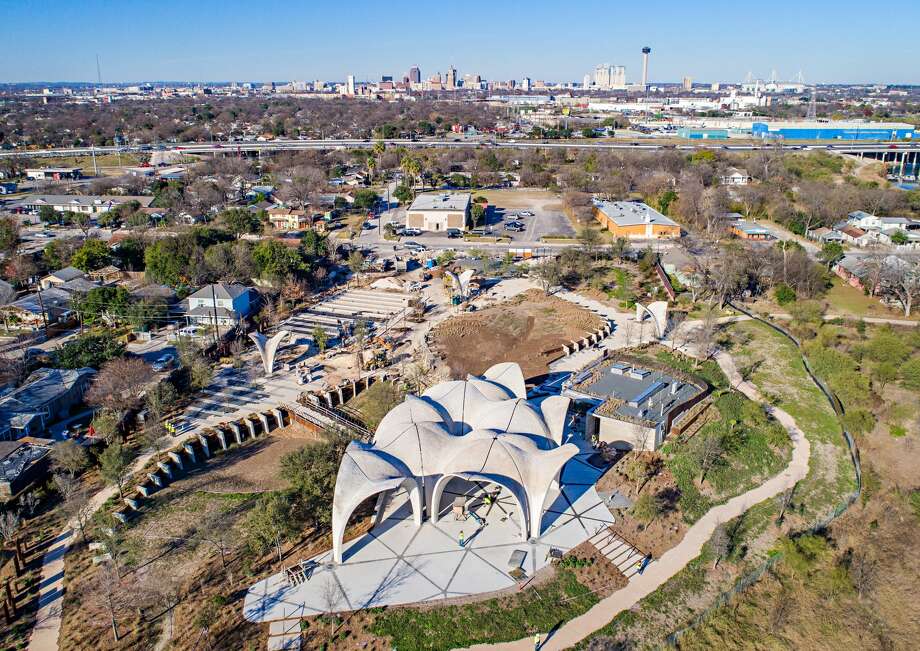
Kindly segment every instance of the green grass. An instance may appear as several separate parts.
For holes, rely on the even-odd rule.
[[[685,522],[693,523],[705,514],[712,506],[751,489],[782,470],[790,458],[791,443],[785,430],[777,423],[768,419],[762,407],[736,392],[719,394],[715,399],[713,407],[719,411],[719,419],[706,424],[688,443],[670,443],[662,451],[670,457],[667,464],[678,484],[681,493],[679,501]],[[727,452],[722,461],[707,473],[706,480],[713,492],[712,496],[702,495],[697,482],[701,472],[696,452],[709,437],[719,437],[725,442]]]
[[[827,312],[834,315],[860,317],[871,317],[915,320],[920,317],[916,313],[910,317],[905,317],[902,311],[887,308],[876,298],[869,297],[860,290],[847,284],[835,276],[832,281],[832,285],[825,296],[828,307]]]
[[[373,431],[388,412],[403,400],[405,393],[401,388],[391,382],[377,382],[348,402],[347,406],[359,412],[366,426]]]
[[[424,609],[402,608],[370,610],[374,620],[370,630],[379,636],[389,638],[393,648],[403,651],[442,650],[482,643],[493,643],[516,640],[531,635],[536,631],[545,632],[564,622],[582,614],[598,602],[597,597],[578,581],[573,572],[561,569],[551,581],[536,587],[505,597],[469,604]]]

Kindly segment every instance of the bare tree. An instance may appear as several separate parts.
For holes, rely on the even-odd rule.
[[[120,641],[121,635],[118,625],[119,616],[127,609],[129,600],[127,587],[116,566],[112,561],[105,561],[99,565],[91,583],[88,587],[92,599],[106,611],[115,642]]]
[[[55,466],[68,472],[71,478],[87,466],[88,460],[85,448],[75,441],[70,439],[60,442],[53,446],[51,455]]]
[[[905,317],[910,317],[914,303],[920,299],[920,263],[913,261],[909,261],[904,258],[892,256],[886,260],[882,271],[881,284],[883,293],[894,297],[903,309]]]
[[[87,394],[86,399],[89,404],[107,407],[118,413],[122,414],[137,403],[144,389],[153,378],[153,370],[141,358],[116,358],[105,363],[101,368]]]
[[[561,277],[561,270],[558,261],[552,257],[546,257],[539,263],[533,267],[534,273],[546,295],[550,294],[553,287],[557,285]]]
[[[717,567],[720,561],[727,557],[730,549],[730,539],[725,527],[723,524],[719,524],[714,531],[709,543],[714,557],[713,569]]]
[[[5,544],[9,544],[13,542],[20,527],[21,520],[19,515],[11,510],[6,510],[0,516],[0,538],[2,538]]]
[[[699,484],[702,486],[708,473],[721,462],[725,453],[725,449],[721,437],[716,435],[710,435],[703,438],[698,447],[695,455],[697,463],[700,468],[700,473]]]
[[[63,499],[63,511],[66,519],[70,522],[74,522],[80,531],[82,542],[87,543],[86,528],[90,521],[92,514],[89,490],[77,480],[67,475],[55,474],[54,479],[55,486]]]
[[[875,588],[880,573],[878,561],[864,549],[851,551],[848,566],[848,572],[855,588],[860,599],[862,599],[869,595]]]
[[[338,610],[339,604],[342,598],[342,591],[334,575],[330,574],[320,590],[325,612],[329,618],[330,630],[329,635],[330,641],[336,629],[336,619],[335,614]]]

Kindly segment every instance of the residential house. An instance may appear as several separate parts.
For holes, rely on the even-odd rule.
[[[221,282],[203,287],[188,297],[188,308],[186,315],[189,325],[213,325],[216,317],[217,324],[224,326],[234,326],[240,324],[252,311],[254,307],[251,297],[251,290],[246,286]]]
[[[69,320],[73,316],[71,292],[56,287],[52,287],[25,296],[1,308],[4,316],[4,320],[8,327],[14,323],[23,328],[29,328],[36,330],[43,327],[45,323],[52,324]]]
[[[119,281],[123,278],[123,271],[113,265],[109,265],[95,271],[91,271],[87,274],[90,279],[105,285],[117,283]]]
[[[727,186],[746,186],[752,181],[752,177],[745,172],[733,167],[727,169],[725,173],[720,178],[720,184]]]
[[[743,220],[738,220],[730,225],[730,231],[736,236],[742,239],[748,240],[763,241],[776,239],[773,233],[766,228],[754,222]]]
[[[244,198],[248,201],[253,201],[257,199],[261,196],[263,199],[270,198],[273,194],[275,190],[274,186],[270,185],[254,185],[245,193]]]
[[[602,201],[596,200],[594,204],[595,208],[595,218],[616,237],[623,237],[627,239],[676,239],[681,237],[681,229],[678,224],[658,211],[643,203],[620,201]]]
[[[840,232],[844,242],[859,247],[865,247],[870,245],[874,239],[867,231],[855,226],[847,225],[838,232]]]
[[[849,285],[863,291],[867,291],[864,285],[865,271],[862,260],[858,257],[850,255],[846,255],[834,265],[833,270],[835,274]]]
[[[806,234],[807,238],[823,243],[828,243],[832,242],[839,243],[844,243],[844,236],[839,231],[825,227],[820,227],[815,229],[810,229]]]
[[[50,454],[52,441],[48,439],[37,439],[30,436],[16,441],[0,440],[0,501],[9,500],[24,490],[34,482],[43,480],[47,476],[50,469]],[[9,431],[0,431],[0,439],[8,437]]]
[[[70,414],[71,408],[81,403],[85,392],[96,373],[92,368],[71,369],[42,368],[32,373],[23,385],[0,398],[0,437],[5,430],[7,439],[14,440],[27,435],[35,435],[45,432],[52,423]]]
[[[272,226],[277,230],[301,230],[309,228],[312,224],[312,216],[307,214],[304,210],[281,207],[276,207],[267,210],[268,219]]]
[[[75,279],[82,278],[86,276],[85,272],[72,266],[69,266],[52,273],[44,277],[40,280],[40,288],[47,289],[58,286]]]

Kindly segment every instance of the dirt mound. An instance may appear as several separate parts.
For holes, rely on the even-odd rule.
[[[595,314],[564,300],[546,295],[538,290],[529,290],[506,302],[486,308],[479,312],[461,315],[447,320],[435,328],[432,334],[435,348],[443,352],[454,377],[464,377],[468,374],[480,374],[492,365],[500,362],[513,361],[520,363],[526,378],[546,373],[549,363],[561,356],[561,346],[601,329],[604,321]]]

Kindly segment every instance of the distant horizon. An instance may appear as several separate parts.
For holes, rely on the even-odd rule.
[[[257,5],[239,0],[184,2],[140,0],[116,5],[105,0],[22,0],[4,3],[5,25],[15,25],[0,46],[8,84],[77,83],[128,84],[146,80],[205,80],[342,79],[349,75],[371,82],[386,74],[400,80],[412,65],[419,65],[424,79],[453,65],[461,76],[474,73],[491,80],[534,79],[578,82],[600,64],[624,65],[628,84],[639,82],[643,46],[651,47],[650,79],[693,79],[697,83],[740,83],[748,77],[793,81],[801,71],[806,85],[920,85],[920,43],[912,29],[920,20],[920,3],[888,9],[885,32],[880,40],[868,40],[864,22],[855,20],[866,8],[855,0],[800,2],[777,0],[768,9],[740,14],[718,6],[688,7],[674,0],[663,0],[653,8],[633,5],[613,7],[599,0],[581,0],[561,10],[556,2],[532,0],[525,9],[496,2],[444,0],[433,13],[429,5],[409,0],[392,0],[385,5],[365,0],[336,5],[265,0]],[[61,35],[88,34],[92,36],[72,48]]]

